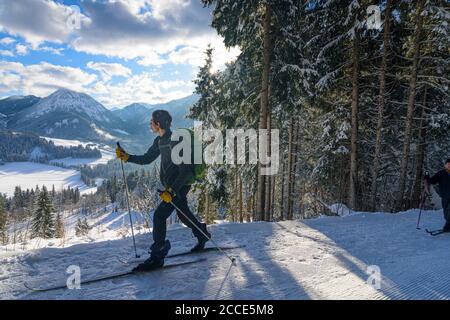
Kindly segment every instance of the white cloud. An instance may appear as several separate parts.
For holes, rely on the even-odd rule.
[[[17,0],[13,1],[7,0],[0,0],[0,4],[4,6],[5,10],[0,11],[0,28],[12,35],[23,37],[28,43],[31,43],[33,48],[37,47],[42,43],[46,41],[57,43],[62,43],[67,41],[69,36],[74,31],[69,22],[73,16],[73,11],[67,6],[53,1],[41,0]],[[88,23],[88,20],[84,15],[79,15],[80,24]]]
[[[142,58],[137,61],[138,64],[144,66],[158,65],[162,65],[168,62],[166,59],[162,59],[157,53],[153,52],[148,52],[145,57]]]
[[[194,66],[193,78],[204,61],[206,46],[210,42],[215,50],[213,69],[217,69],[235,58],[239,53],[238,49],[226,50],[222,40],[210,26],[212,9],[206,8],[197,0],[109,0],[105,1],[85,0],[80,2],[86,16],[80,15],[80,29],[74,29],[67,23],[74,14],[65,5],[49,0],[0,0],[7,10],[0,14],[0,29],[12,36],[20,36],[26,41],[15,46],[18,54],[26,54],[26,50],[38,50],[60,55],[64,49],[55,48],[55,44],[65,44],[79,52],[133,60],[142,66],[157,66],[170,63],[179,64],[188,64]],[[120,64],[96,62],[89,62],[86,66],[96,72],[84,71],[78,68],[53,65],[45,62],[28,66],[17,64],[13,67],[5,61],[0,61],[0,92],[21,91],[25,94],[44,96],[61,87],[91,94],[100,101],[109,106],[122,106],[135,102],[159,103],[191,94],[194,88],[193,82],[176,80],[170,81],[158,81],[151,73],[133,74],[131,70]],[[0,44],[10,45],[16,42],[12,37],[0,39]],[[121,82],[112,84],[110,80],[115,76],[125,77]]]
[[[203,54],[199,48],[197,47],[184,47],[176,51],[174,51],[169,54],[169,58],[172,63],[178,64],[183,63],[187,63],[196,66],[201,66],[203,62],[204,58],[203,59]]]
[[[21,44],[17,44],[16,47],[16,53],[19,55],[27,55],[28,53],[28,47],[25,45]]]
[[[95,74],[88,73],[78,68],[54,65],[46,62],[26,66],[20,63],[14,62],[0,61],[0,94],[7,95],[12,92],[20,92],[24,95],[34,95],[44,97],[61,88],[66,88],[80,92],[84,92],[91,95],[106,106],[111,107],[122,107],[135,102],[160,103],[183,97],[192,94],[194,87],[193,82],[180,80],[155,80],[156,74],[147,72],[136,75],[130,75],[127,79],[114,84],[98,78]],[[130,71],[122,65],[91,63],[91,67],[101,70],[106,69],[113,69],[115,74],[125,74]]]
[[[192,94],[194,87],[193,82],[177,80],[169,81],[159,81],[154,79],[154,75],[146,72],[137,75],[134,75],[125,81],[115,84],[97,83],[89,89],[88,93],[97,98],[100,102],[109,107],[122,107],[136,102],[155,103],[160,103],[183,97]]]
[[[64,48],[55,48],[47,46],[41,46],[35,50],[47,52],[51,53],[55,55],[62,55],[62,51],[64,51]]]
[[[128,68],[120,64],[116,63],[110,63],[92,62],[92,61],[87,64],[87,67],[100,73],[104,81],[108,81],[112,79],[112,77],[117,76],[127,77],[131,75],[132,71]]]
[[[26,66],[20,63],[14,62],[0,61],[0,73],[1,83],[0,92],[4,92],[22,91],[22,94],[27,95],[31,94],[39,96],[46,96],[60,88],[68,88],[77,91],[85,91],[87,87],[97,80],[97,75],[87,73],[80,69],[71,67],[54,65],[46,62]],[[9,79],[7,82],[3,79]]]
[[[230,62],[236,59],[240,52],[239,48],[234,48],[226,49],[221,39],[215,38],[211,38],[209,42],[203,43],[202,45],[193,47],[184,47],[176,51],[174,51],[169,54],[169,58],[170,62],[177,64],[183,63],[186,64],[186,63],[196,67],[202,66],[205,62],[206,55],[205,54],[208,43],[210,43],[214,50],[213,53],[213,65],[212,67],[213,71],[223,68],[225,64]]]
[[[1,39],[0,40],[0,44],[5,45],[9,45],[13,43],[15,43],[16,40],[10,37],[5,37]]]
[[[3,56],[13,57],[14,55],[11,51],[7,50],[0,50],[0,55]]]
[[[228,55],[219,37],[213,28],[209,27],[211,20],[211,9],[203,7],[199,0],[114,0],[104,1],[84,0],[81,4],[86,15],[81,14],[79,29],[70,28],[67,23],[73,15],[72,11],[62,4],[44,0],[17,0],[5,2],[8,14],[0,14],[0,24],[10,34],[23,36],[35,49],[45,41],[56,43],[66,43],[77,51],[92,54],[97,54],[126,59],[136,59],[140,65],[146,66],[163,64],[167,62],[161,55],[171,54],[173,60],[179,63],[188,63],[198,67],[203,60],[203,52],[207,43],[213,43],[219,58],[217,64],[222,63]],[[186,48],[179,50],[175,50],[181,46]]]

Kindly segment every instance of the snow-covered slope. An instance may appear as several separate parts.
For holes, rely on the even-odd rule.
[[[417,210],[397,214],[372,214],[362,213],[346,217],[324,217],[313,220],[272,223],[222,224],[209,227],[218,244],[246,244],[245,248],[228,252],[238,258],[236,266],[232,266],[227,258],[219,253],[208,253],[203,255],[207,261],[179,268],[156,271],[152,273],[119,278],[82,286],[81,290],[60,290],[44,293],[30,293],[23,287],[24,282],[48,284],[67,280],[66,268],[75,265],[81,267],[81,279],[106,273],[123,271],[129,268],[118,262],[118,258],[133,258],[132,240],[129,236],[122,239],[79,244],[59,249],[55,241],[52,248],[26,251],[0,252],[0,298],[27,299],[360,299],[450,299],[450,271],[448,267],[450,234],[431,238],[423,231],[416,230]],[[172,253],[186,250],[195,243],[188,228],[178,228],[167,233],[172,245]],[[436,228],[442,226],[442,211],[425,211],[422,221],[427,227]],[[151,234],[137,234],[137,245],[142,253],[151,245]],[[377,270],[381,276],[380,288],[368,279],[377,279]],[[179,258],[175,261],[185,261],[191,257]]]

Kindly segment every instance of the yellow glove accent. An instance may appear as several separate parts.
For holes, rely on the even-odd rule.
[[[119,159],[124,160],[122,161],[127,162],[129,158],[129,155],[122,149],[118,147],[116,147],[116,157]]]
[[[170,189],[168,189],[161,193],[160,196],[161,200],[167,203],[168,203],[172,202],[173,198],[172,190]]]

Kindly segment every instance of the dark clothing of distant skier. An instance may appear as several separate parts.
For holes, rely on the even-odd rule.
[[[427,176],[425,177],[428,183],[433,184],[439,184],[439,195],[441,196],[444,215],[446,222],[444,227],[444,231],[450,231],[450,172],[445,169],[438,172],[432,177]]]

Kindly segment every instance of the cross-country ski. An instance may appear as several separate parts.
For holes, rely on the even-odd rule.
[[[223,251],[232,250],[243,248],[245,247],[245,245],[241,245],[239,246],[209,247],[202,250],[196,251],[188,251],[170,254],[165,257],[166,259],[180,257],[188,255],[193,255],[211,252],[217,252],[220,250],[219,249]],[[131,264],[135,263],[139,261],[144,261],[145,259],[146,258],[136,259],[131,259],[129,260],[121,258],[117,259],[124,264]]]
[[[140,272],[135,272],[128,270],[110,274],[106,274],[94,277],[81,280],[77,285],[78,287],[72,288],[73,290],[82,289],[81,286],[103,281],[110,280],[122,277],[136,275],[134,276],[143,275],[153,271],[170,269],[172,268],[186,266],[191,264],[203,262],[207,259],[196,259],[194,260],[186,261],[169,263],[158,269]],[[69,289],[67,282],[63,282],[63,284],[58,284],[49,286],[45,286],[33,285],[25,281],[24,286],[29,290],[37,292],[44,292],[62,289]]]

